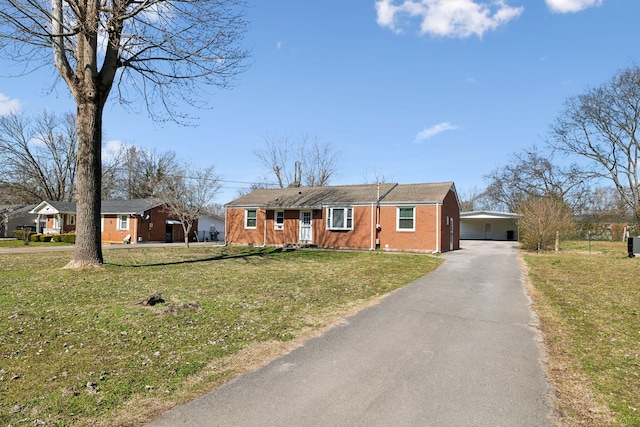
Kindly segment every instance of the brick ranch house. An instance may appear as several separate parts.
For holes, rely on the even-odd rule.
[[[412,184],[384,183],[380,184],[270,189],[258,189],[225,205],[226,210],[225,239],[228,244],[284,246],[291,244],[303,244],[321,247],[420,251],[427,252],[436,252],[460,249],[460,211],[458,198],[453,182]]]
[[[101,242],[106,243],[121,243],[129,236],[131,243],[146,242],[184,242],[184,233],[180,222],[172,218],[165,212],[161,203],[151,199],[133,199],[131,200],[110,200],[101,202]],[[37,223],[36,233],[51,234],[75,232],[76,216],[76,205],[72,202],[43,201],[34,208],[30,213],[37,215],[36,225]],[[197,229],[196,223],[193,229]]]

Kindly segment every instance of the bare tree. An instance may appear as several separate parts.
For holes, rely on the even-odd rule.
[[[136,1],[130,0],[10,0],[0,2],[0,55],[12,60],[21,61],[29,69],[54,64],[60,76],[69,88],[77,107],[76,119],[78,135],[77,166],[77,233],[74,257],[67,267],[102,264],[103,260],[100,239],[101,165],[102,117],[104,107],[115,84],[120,103],[127,105],[139,98],[145,100],[146,109],[154,118],[180,121],[185,118],[175,101],[180,100],[192,105],[200,104],[201,85],[227,87],[241,69],[248,52],[236,47],[246,26],[238,9],[243,0],[197,0],[187,1],[153,0]]]
[[[601,86],[588,90],[583,94],[569,98],[565,104],[565,108],[552,127],[553,146],[564,152],[587,159],[594,165],[598,176],[611,180],[627,205],[633,210],[636,221],[640,221],[640,189],[638,157],[640,150],[640,142],[638,138],[638,130],[640,126],[640,68],[635,65],[619,72],[610,80]]]
[[[198,218],[204,214],[208,213],[214,198],[220,187],[220,179],[215,173],[214,165],[200,170],[194,170],[185,165],[180,170],[175,170],[170,180],[163,182],[163,186],[159,193],[159,198],[164,204],[166,210],[182,224],[186,247],[189,247],[189,239],[193,225]]]
[[[163,182],[170,181],[172,176],[180,167],[176,153],[172,151],[160,153],[153,150],[147,150],[133,144],[122,145],[120,152],[115,157],[117,164],[113,168],[113,188],[109,189],[112,198],[133,199],[156,197],[163,186]]]
[[[593,174],[584,170],[575,163],[567,166],[554,163],[553,155],[540,152],[536,146],[512,155],[510,163],[496,169],[485,177],[488,183],[485,196],[504,206],[512,212],[520,203],[535,196],[550,196],[557,197],[569,204],[573,209],[580,210],[585,200],[584,196],[588,191],[588,183]]]
[[[46,111],[35,117],[29,117],[16,111],[8,115],[0,117],[0,186],[11,192],[20,202],[37,203],[43,200],[72,201],[74,197],[76,174],[76,160],[77,138],[75,122],[73,116],[68,114],[59,117]]]
[[[586,198],[585,208],[581,213],[582,219],[605,223],[616,222],[626,222],[633,219],[633,213],[618,191],[612,187],[594,187]]]
[[[480,189],[476,186],[466,191],[458,191],[458,195],[460,206],[461,211],[473,211],[478,209],[479,205],[478,201],[484,196],[484,191]]]
[[[339,154],[330,144],[321,142],[318,138],[305,136],[292,143],[288,138],[277,139],[271,138],[265,138],[266,148],[254,151],[254,153],[262,163],[274,176],[280,188],[307,186],[323,186],[328,184],[330,180],[336,173]]]
[[[239,188],[236,192],[236,197],[241,197],[250,193],[254,190],[258,189],[262,189],[273,188],[274,186],[275,185],[269,183],[265,180],[266,181],[259,182],[255,182],[251,183],[246,187]]]
[[[518,221],[519,239],[524,249],[533,250],[545,250],[554,242],[574,229],[574,224],[570,207],[558,197],[547,197],[533,196],[520,203],[515,211],[521,215]]]
[[[372,184],[385,183],[390,182],[391,178],[386,175],[381,171],[377,169],[370,170],[366,169],[362,176],[363,180],[363,184]]]

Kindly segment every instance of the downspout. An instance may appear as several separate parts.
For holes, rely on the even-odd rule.
[[[228,236],[229,230],[227,216],[228,218],[227,212],[227,208],[225,208],[224,219],[224,246],[227,246],[228,242]]]
[[[375,232],[376,228],[374,214],[375,210],[374,209],[374,205],[372,202],[371,207],[371,232],[370,245],[370,249],[371,251],[375,250],[375,245],[374,241],[375,237]]]
[[[263,231],[263,243],[262,245],[254,246],[258,248],[262,248],[266,247],[266,228],[267,214],[266,216],[267,211],[265,208],[264,212]],[[261,210],[257,209],[257,213],[258,212]]]
[[[436,249],[432,252],[435,253],[440,253],[441,251],[440,230],[440,204],[436,202]]]

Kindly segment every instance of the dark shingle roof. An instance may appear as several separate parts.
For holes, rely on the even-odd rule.
[[[45,202],[54,208],[59,212],[62,213],[74,213],[76,210],[76,204],[73,202],[50,201],[49,201]]]
[[[140,214],[161,204],[159,201],[152,199],[132,199],[130,200],[106,200],[101,202],[101,214]]]
[[[379,196],[382,203],[442,202],[449,190],[453,188],[453,182],[425,184],[411,184],[401,185],[394,183],[381,183],[379,190],[377,184],[336,186],[289,188],[279,189],[257,189],[248,194],[228,203],[225,207],[257,207],[275,209],[305,209],[316,208],[322,205],[331,205],[348,204],[352,205],[376,203]]]
[[[129,200],[106,200],[101,202],[101,214],[140,214],[161,204],[159,201],[152,199],[133,199]],[[45,201],[35,207],[38,207],[46,203],[61,213],[76,213],[76,202]]]

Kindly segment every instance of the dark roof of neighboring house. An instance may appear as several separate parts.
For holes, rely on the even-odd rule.
[[[225,207],[251,207],[291,209],[306,209],[316,208],[320,206],[346,204],[367,204],[381,202],[399,203],[442,202],[449,190],[453,189],[453,182],[446,183],[422,184],[411,184],[403,185],[395,183],[381,183],[379,187],[375,184],[313,187],[306,187],[275,189],[257,189],[248,194],[228,203]]]
[[[109,200],[101,202],[101,214],[139,214],[162,204],[158,201],[153,199],[132,199],[130,200]],[[76,202],[44,201],[32,209],[35,213],[47,205],[50,206],[60,213],[76,213]]]
[[[22,213],[27,213],[37,205],[16,204],[18,205],[0,205],[0,213],[7,213],[13,215],[18,215]]]
[[[101,213],[106,214],[139,214],[158,206],[162,204],[158,200],[150,199],[132,199],[130,200],[112,200],[102,201],[101,209]]]
[[[50,206],[60,213],[75,213],[76,209],[76,204],[73,202],[49,201],[44,201],[34,207],[33,211],[39,210],[46,205]]]

